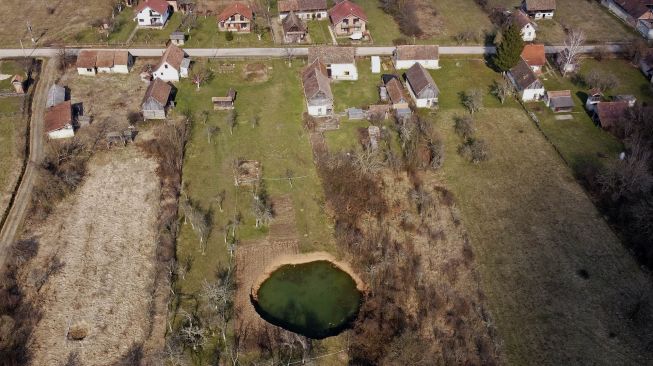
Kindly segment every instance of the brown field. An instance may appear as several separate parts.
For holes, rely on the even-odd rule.
[[[87,0],[80,2],[56,0],[47,1],[37,0],[3,0],[0,15],[0,24],[4,24],[0,29],[0,40],[4,46],[13,45],[18,46],[20,38],[27,48],[31,45],[30,35],[27,29],[27,21],[31,22],[34,37],[39,45],[44,45],[67,38],[84,30],[93,20],[108,17],[111,13],[112,5],[116,2],[112,0]]]
[[[509,108],[489,108],[474,115],[478,131],[476,135],[489,143],[492,158],[476,166],[463,160],[455,151],[461,140],[453,131],[453,116],[465,112],[461,110],[451,110],[438,115],[438,129],[444,133],[447,149],[447,159],[443,170],[448,185],[459,201],[463,220],[469,232],[479,265],[483,288],[499,334],[502,338],[508,363],[519,365],[644,365],[651,361],[651,281],[623,246],[548,142],[521,110]]]
[[[122,150],[98,155],[91,160],[86,180],[80,188],[57,207],[44,224],[34,234],[40,241],[40,252],[23,272],[26,284],[35,278],[57,258],[62,264],[61,268],[53,273],[38,292],[38,304],[43,314],[32,335],[30,348],[33,353],[32,365],[62,365],[72,353],[77,353],[83,365],[113,365],[133,348],[143,344],[148,338],[151,326],[150,311],[155,274],[155,227],[158,210],[159,184],[155,171],[157,163],[147,158],[133,146]],[[73,332],[85,337],[80,341],[70,340],[65,336]]]

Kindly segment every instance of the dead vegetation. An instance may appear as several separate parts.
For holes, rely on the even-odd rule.
[[[250,82],[257,82],[259,83],[267,81],[269,79],[268,66],[263,63],[249,63],[243,66],[243,79]]]
[[[317,159],[328,205],[335,219],[335,234],[341,250],[359,271],[370,290],[353,330],[349,355],[353,363],[358,365],[391,364],[431,365],[436,364],[476,364],[491,365],[499,363],[501,358],[494,329],[484,304],[484,296],[481,291],[473,253],[466,234],[460,224],[459,215],[451,193],[439,183],[432,171],[438,168],[443,158],[442,149],[428,149],[427,144],[442,144],[426,122],[418,118],[398,124],[398,129],[404,157],[397,159],[386,141],[378,152],[363,151],[347,154],[318,152]]]

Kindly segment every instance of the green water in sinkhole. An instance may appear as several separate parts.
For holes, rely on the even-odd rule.
[[[356,317],[362,300],[362,294],[357,288],[355,281],[350,275],[329,261],[322,260],[300,264],[292,264],[284,265],[275,270],[259,287],[254,304],[258,313],[266,320],[271,323],[291,331],[313,338],[319,339],[335,335],[348,328]]]

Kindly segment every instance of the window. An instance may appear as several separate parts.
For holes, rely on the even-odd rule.
[[[350,72],[349,71],[345,71],[344,74],[345,76],[349,76],[350,74]]]
[[[235,21],[235,16],[231,15],[233,16],[230,16],[229,20],[231,21]]]
[[[143,19],[139,19],[139,23],[143,23],[146,21]]]
[[[248,28],[247,27],[247,23],[243,23],[245,24],[242,24],[241,28],[244,29]]]
[[[168,64],[166,64],[163,66],[167,69],[168,68]]]
[[[242,15],[240,15],[240,20],[243,21],[245,20],[245,17]]]
[[[86,72],[91,72],[94,70],[90,68],[85,69],[88,71]]]

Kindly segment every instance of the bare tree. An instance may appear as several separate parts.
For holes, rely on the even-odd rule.
[[[233,316],[233,302],[235,287],[235,282],[233,276],[233,268],[230,266],[219,272],[215,281],[211,282],[205,280],[202,285],[201,295],[206,305],[212,310],[213,314],[217,319],[217,323],[223,344],[227,344],[227,334],[229,323]]]
[[[295,176],[295,174],[293,170],[289,168],[285,170],[285,177],[288,181],[289,184],[292,189],[293,186],[293,180]]]
[[[619,86],[619,79],[614,74],[601,72],[595,69],[589,72],[584,78],[586,84],[591,88],[595,88],[601,90],[602,92],[606,92]]]
[[[203,124],[206,124],[208,121],[209,115],[210,117],[210,112],[207,110],[203,110],[199,113],[203,116],[202,117]]]
[[[260,116],[258,113],[256,114],[250,118],[250,121],[252,128],[259,126],[260,122]]]
[[[205,130],[207,134],[208,144],[211,144],[211,139],[214,135],[218,133],[219,129],[217,126],[206,126]]]
[[[229,127],[230,131],[230,134],[233,135],[233,131],[236,126],[237,126],[238,120],[238,115],[235,109],[231,109],[226,118],[226,122]]]
[[[512,83],[508,80],[506,78],[502,78],[501,81],[495,81],[491,88],[491,93],[498,98],[502,105],[505,101],[509,96],[514,95],[514,87]]]
[[[456,134],[457,134],[464,139],[467,139],[473,137],[475,132],[475,125],[474,120],[472,116],[464,115],[454,117],[455,121],[454,123],[454,127]]]
[[[178,332],[180,341],[187,347],[190,347],[195,352],[202,349],[207,343],[206,331],[200,324],[199,319],[195,316],[181,309],[180,313],[183,317],[182,325]]]
[[[462,103],[469,111],[471,115],[483,108],[483,92],[479,89],[476,88],[465,91],[462,95]]]
[[[262,225],[266,225],[271,221],[273,217],[272,208],[268,201],[265,197],[258,196],[254,198],[252,203],[252,207],[255,217],[255,227],[258,228]]]
[[[198,92],[201,84],[206,82],[210,80],[212,76],[212,74],[210,70],[204,66],[202,66],[197,68],[192,72],[191,78],[193,82],[197,87]]]
[[[292,61],[294,58],[296,54],[296,49],[292,47],[284,47],[283,52],[286,59],[287,59],[288,65],[290,68],[292,65]]]
[[[215,200],[218,204],[220,213],[221,212],[223,212],[223,204],[226,197],[226,192],[224,189],[217,193]]]
[[[584,32],[581,30],[573,29],[568,32],[564,42],[564,47],[560,54],[561,59],[559,63],[564,77],[567,75],[569,69],[574,68],[577,63],[586,39]]]
[[[185,197],[180,200],[180,204],[184,217],[184,223],[190,223],[199,240],[202,253],[204,256],[206,249],[206,243],[210,230],[210,223],[206,214],[201,211],[197,206],[192,204],[188,198]]]
[[[369,149],[358,151],[354,156],[354,161],[357,168],[359,174],[363,176],[376,173],[383,167],[382,159],[378,152]]]

